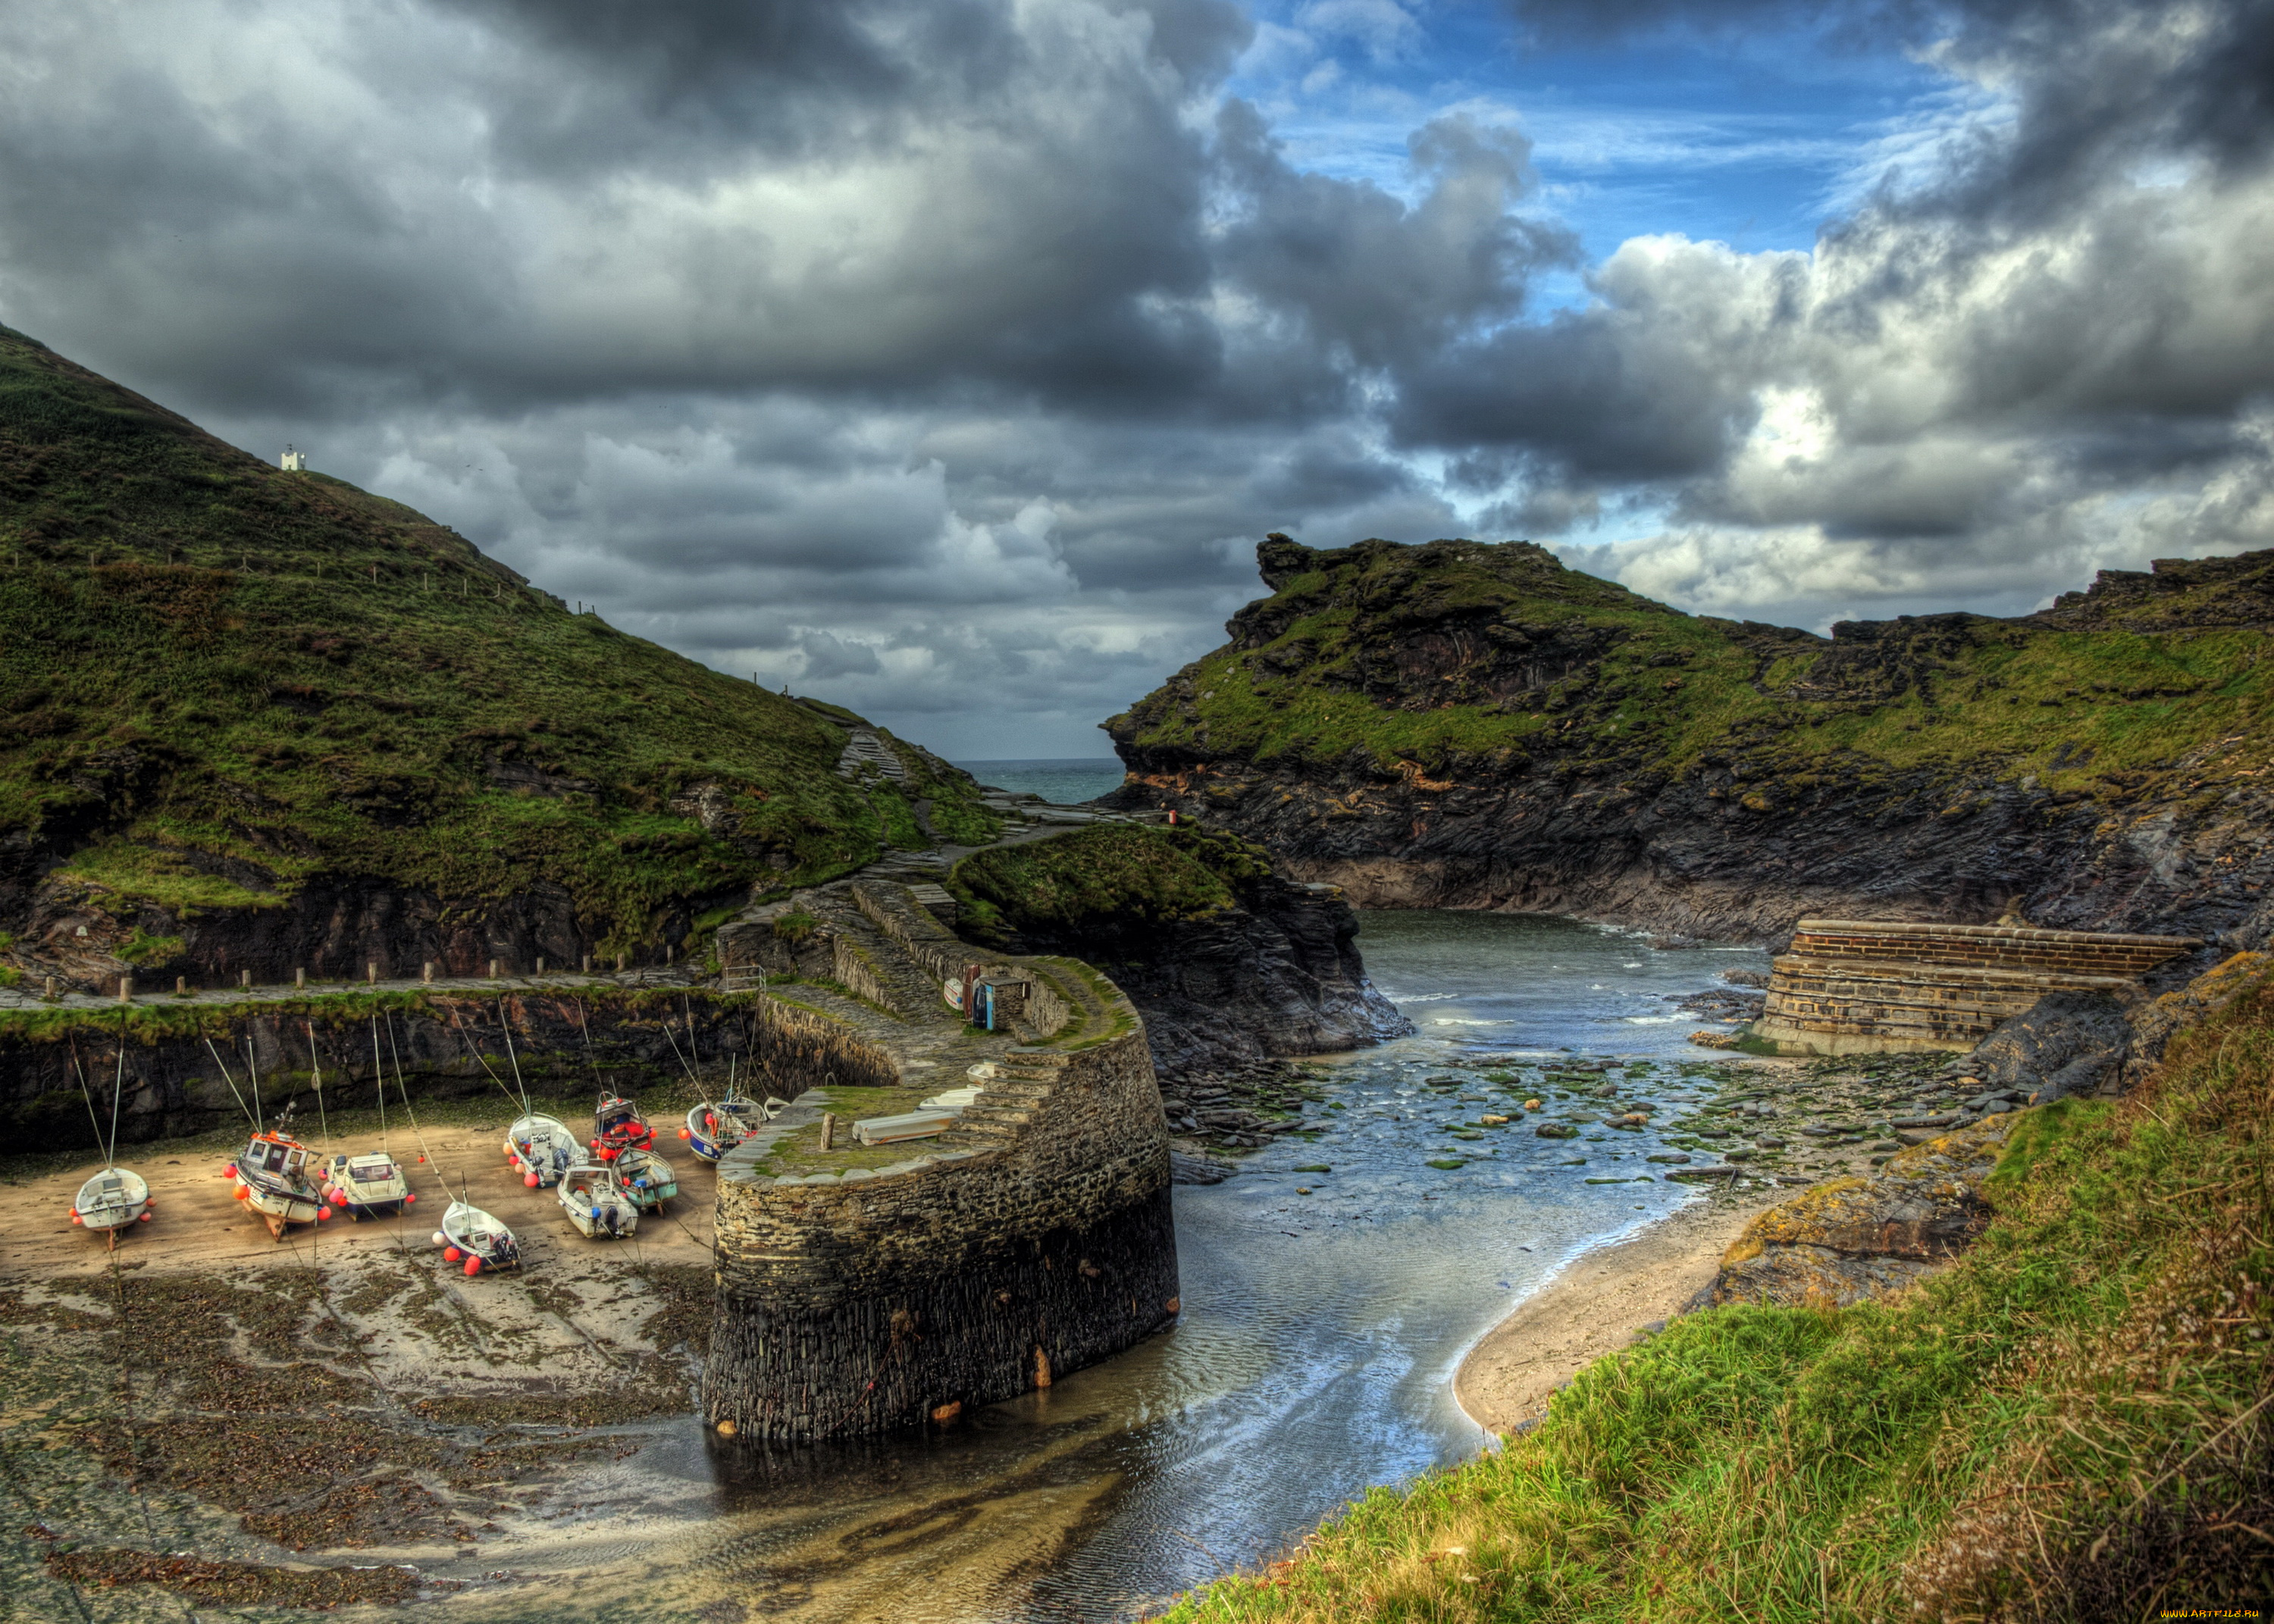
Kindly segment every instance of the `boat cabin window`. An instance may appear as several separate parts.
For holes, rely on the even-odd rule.
[[[391,1178],[392,1169],[390,1165],[350,1165],[349,1171],[352,1177],[360,1182],[387,1182]]]

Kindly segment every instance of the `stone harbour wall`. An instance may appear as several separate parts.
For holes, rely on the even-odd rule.
[[[1830,1054],[1908,1049],[1969,1049],[2003,1021],[2028,1011],[2048,993],[2095,990],[2121,996],[2135,989],[2139,976],[2202,944],[2196,938],[2053,930],[2009,926],[1968,926],[1803,919],[1786,952],[1774,959],[1763,1014],[1751,1027],[1751,1035],[1791,1049]]]
[[[773,1178],[758,1172],[776,1135],[757,1137],[721,1161],[717,1218],[718,1297],[702,1405],[716,1433],[754,1444],[812,1441],[954,1417],[962,1410],[1009,1398],[1124,1350],[1174,1319],[1179,1307],[1167,1135],[1144,1034],[1133,1011],[1123,1031],[1084,1048],[1015,1049],[1000,1060],[988,1092],[1018,1102],[985,1121],[913,1147],[910,1160],[882,1169]],[[788,1132],[818,1107],[800,1104],[774,1125]]]
[[[271,1115],[296,1101],[302,1114],[317,1113],[316,1079],[333,1107],[371,1105],[379,1086],[373,1041],[383,1054],[392,1102],[397,1070],[414,1099],[492,1096],[518,1071],[531,1091],[547,1098],[616,1089],[629,1092],[683,1076],[684,1057],[714,1068],[734,1056],[754,1092],[789,1094],[831,1081],[866,1086],[898,1080],[892,1066],[839,1025],[763,996],[675,985],[634,987],[601,982],[318,990],[299,996],[268,989],[233,999],[25,1011],[0,1022],[0,1129],[17,1150],[81,1149],[92,1141],[80,1074],[107,1100],[124,1048],[120,1139],[131,1144],[192,1135],[239,1122],[256,1073],[264,1109]]]

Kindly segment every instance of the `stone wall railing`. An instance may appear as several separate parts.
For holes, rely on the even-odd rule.
[[[897,886],[855,882],[850,891],[860,912],[937,983],[961,979],[966,970],[976,963],[983,973],[1003,980],[1002,1012],[1035,1041],[1046,1041],[1062,1031],[1073,1018],[1073,1009],[1030,967],[977,959],[973,947],[946,929],[927,911],[914,905],[906,891]]]

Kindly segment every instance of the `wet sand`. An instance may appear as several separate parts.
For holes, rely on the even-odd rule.
[[[635,1243],[592,1242],[572,1230],[552,1189],[530,1190],[506,1164],[501,1140],[509,1117],[501,1115],[495,1123],[426,1130],[425,1162],[418,1140],[404,1132],[389,1135],[389,1149],[404,1169],[417,1200],[403,1216],[354,1222],[340,1213],[319,1225],[293,1226],[281,1243],[271,1237],[263,1221],[234,1199],[224,1153],[199,1154],[162,1143],[128,1147],[121,1160],[149,1182],[154,1216],[121,1237],[117,1259],[154,1270],[207,1269],[290,1255],[305,1266],[312,1252],[328,1267],[379,1251],[431,1250],[430,1238],[444,1210],[463,1186],[472,1203],[499,1217],[515,1231],[529,1268],[576,1269],[584,1261],[627,1262],[634,1246],[647,1263],[710,1263],[715,1171],[661,1130],[656,1145],[677,1174],[681,1192],[662,1217],[644,1216]],[[73,1196],[102,1164],[92,1159],[84,1165],[0,1187],[0,1280],[59,1278],[104,1271],[112,1260],[101,1239],[70,1222]],[[377,1149],[375,1135],[335,1140],[339,1152]],[[324,1141],[312,1137],[304,1141],[320,1152]]]
[[[1490,1432],[1503,1434],[1544,1414],[1552,1394],[1590,1362],[1629,1345],[1643,1327],[1674,1318],[1713,1278],[1723,1253],[1755,1213],[1791,1193],[1781,1190],[1753,1192],[1750,1199],[1698,1203],[1622,1242],[1580,1254],[1546,1286],[1484,1337],[1463,1361],[1456,1378],[1456,1396],[1465,1414]]]

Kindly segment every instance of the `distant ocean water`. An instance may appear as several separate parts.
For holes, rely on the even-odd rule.
[[[1076,804],[1103,795],[1122,786],[1125,770],[1118,758],[1057,758],[956,762],[953,763],[972,773],[983,785],[1013,792],[1035,793],[1056,804]]]

